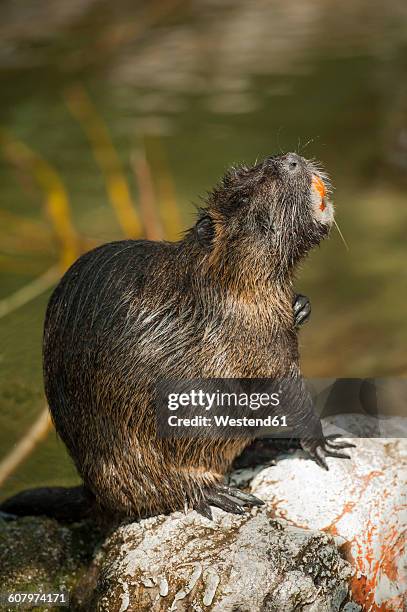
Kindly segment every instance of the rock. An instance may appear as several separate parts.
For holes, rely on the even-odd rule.
[[[147,611],[175,611],[254,612],[258,611],[281,612],[299,610],[314,612],[343,610],[348,600],[348,583],[352,572],[348,563],[342,559],[332,537],[319,532],[301,529],[273,519],[264,507],[255,509],[243,516],[229,515],[220,510],[214,509],[214,522],[209,521],[193,511],[157,517],[119,527],[105,546],[106,554],[100,568],[99,578],[93,601],[89,603],[89,610],[116,612]]]
[[[353,599],[370,611],[405,610],[407,549],[406,542],[407,510],[407,440],[403,438],[361,438],[352,440],[358,448],[349,449],[352,461],[329,459],[329,472],[322,470],[300,452],[280,458],[275,466],[267,468],[258,473],[252,483],[252,492],[265,501],[276,517],[284,517],[289,523],[306,529],[321,530],[334,535],[346,558],[356,570],[351,582]],[[366,417],[359,415],[345,415],[330,419],[331,430],[348,430],[366,432]],[[406,420],[402,423],[399,418],[396,422],[381,423],[381,428],[406,434]]]
[[[68,528],[60,525],[56,521],[41,517],[27,517],[8,522],[0,520],[0,592],[12,591],[39,592],[71,591],[78,579],[87,569],[91,560],[97,541],[97,531],[87,523],[73,525]]]
[[[251,491],[266,502],[266,506],[253,509],[242,516],[230,515],[214,508],[214,522],[209,521],[193,511],[150,518],[140,522],[121,525],[102,541],[99,531],[86,522],[65,526],[44,518],[26,518],[8,522],[0,521],[0,589],[42,590],[69,589],[72,595],[71,609],[87,612],[165,611],[264,612],[343,612],[403,610],[403,565],[406,556],[404,534],[407,522],[405,510],[406,486],[402,483],[406,473],[407,444],[405,439],[356,439],[357,448],[349,450],[353,461],[328,459],[330,471],[326,473],[300,451],[279,456],[274,466],[234,472],[233,479],[247,484],[252,478]],[[348,415],[331,419],[331,425],[345,432],[361,426],[366,431],[365,417]],[[404,424],[381,424],[382,434],[393,430],[402,435]],[[94,555],[97,542],[103,543]]]

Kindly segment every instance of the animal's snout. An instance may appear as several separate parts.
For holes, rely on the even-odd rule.
[[[282,165],[287,171],[291,172],[295,172],[304,167],[306,163],[306,160],[297,154],[290,152],[281,158]]]
[[[277,172],[282,170],[285,174],[286,172],[294,174],[307,168],[307,160],[302,157],[296,153],[290,152],[283,155],[270,157],[265,160],[266,166],[269,167],[274,168]]]

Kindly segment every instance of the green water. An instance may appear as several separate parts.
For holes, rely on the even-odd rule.
[[[122,2],[116,4],[94,0],[61,3],[8,0],[0,7],[0,127],[14,141],[22,142],[53,165],[68,192],[75,227],[85,241],[106,242],[124,235],[109,201],[104,178],[82,126],[67,108],[67,94],[78,85],[89,95],[98,115],[106,124],[136,204],[140,198],[130,159],[143,146],[157,187],[163,167],[157,162],[164,153],[165,169],[174,184],[183,228],[192,222],[195,207],[228,165],[235,162],[253,163],[257,157],[292,149],[322,160],[334,181],[337,219],[349,245],[348,253],[336,232],[306,262],[299,274],[298,289],[310,296],[313,306],[312,322],[301,332],[303,371],[310,376],[366,376],[405,375],[407,371],[406,280],[407,188],[407,10],[404,2],[321,2],[310,0],[291,3],[257,1],[249,2]],[[26,164],[11,159],[0,150],[0,299],[8,297],[57,263],[60,247],[44,207],[44,194]],[[49,290],[0,319],[0,459],[6,457],[44,406],[41,372],[41,332]],[[1,497],[31,485],[75,483],[75,471],[53,431],[2,485]]]

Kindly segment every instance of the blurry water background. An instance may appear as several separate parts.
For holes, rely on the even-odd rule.
[[[407,233],[407,3],[403,0],[250,0],[152,0],[146,1],[72,0],[3,0],[0,9],[0,364],[0,464],[1,498],[28,486],[77,483],[76,473],[53,429],[37,421],[46,405],[42,387],[41,338],[45,307],[54,283],[71,260],[92,246],[128,235],[175,239],[193,222],[195,206],[229,165],[292,149],[323,161],[334,181],[337,219],[350,247],[347,252],[336,231],[306,262],[299,275],[298,290],[311,296],[313,315],[300,337],[304,373],[313,377],[406,375]],[[12,457],[17,444],[36,421],[40,440],[31,453],[18,448],[24,462]]]

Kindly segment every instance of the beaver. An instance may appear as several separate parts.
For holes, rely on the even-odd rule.
[[[168,439],[157,436],[154,406],[156,381],[163,379],[230,378],[246,379],[284,377],[301,379],[297,334],[297,328],[310,314],[309,300],[293,291],[294,274],[299,262],[328,235],[333,219],[333,206],[329,198],[331,184],[319,164],[292,153],[269,157],[251,167],[232,167],[207,197],[194,226],[177,242],[126,240],[105,244],[81,256],[64,275],[49,300],[44,328],[43,359],[45,390],[54,424],[84,481],[85,490],[103,512],[117,516],[139,518],[192,507],[210,519],[212,505],[240,515],[246,506],[260,505],[262,500],[225,484],[224,477],[236,457],[253,441],[250,437],[227,439],[188,438]],[[301,447],[325,469],[327,456],[349,457],[340,450],[351,444],[325,438],[308,396],[294,408],[299,419],[313,421],[313,435],[300,440]]]

